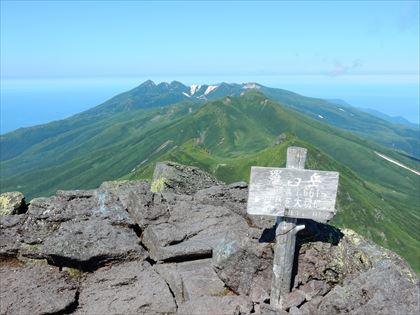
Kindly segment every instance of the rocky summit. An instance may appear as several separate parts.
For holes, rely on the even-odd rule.
[[[246,215],[247,185],[243,182],[226,185],[197,169],[172,163],[160,163],[157,168],[153,181],[104,182],[98,189],[83,191],[58,191],[53,197],[32,199],[28,207],[20,205],[22,195],[13,207],[7,201],[8,211],[0,209],[0,314],[272,314],[419,314],[419,281],[417,276],[399,256],[370,242],[349,229],[341,229],[307,220],[301,220],[307,227],[298,234],[292,288],[283,310],[274,309],[270,304],[275,218],[250,216]]]

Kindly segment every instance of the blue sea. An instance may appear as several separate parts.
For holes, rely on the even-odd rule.
[[[303,95],[328,99],[341,99],[354,106],[362,108],[371,108],[392,116],[401,116],[414,123],[419,123],[419,75],[398,75],[352,76],[332,77],[317,75],[249,75],[237,76],[219,75],[217,76],[159,76],[119,78],[49,78],[1,79],[0,102],[0,133],[3,134],[22,127],[27,127],[65,118],[95,106],[122,92],[132,89],[149,78],[157,82],[176,80],[188,85],[193,84],[216,84],[222,82],[236,83],[255,82],[268,86],[286,89]]]

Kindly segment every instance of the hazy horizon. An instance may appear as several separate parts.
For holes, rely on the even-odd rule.
[[[186,84],[255,81],[268,86],[287,89],[307,96],[342,99],[356,107],[371,108],[392,116],[401,116],[415,123],[419,123],[419,74],[420,60],[419,1],[347,1],[343,2],[317,1],[90,1],[1,1],[0,54],[1,104],[1,133],[25,126],[61,119],[101,103],[114,95],[130,89],[147,79],[178,80]],[[34,86],[27,84],[29,79]]]
[[[405,76],[402,80],[401,76],[371,76],[371,83],[367,85],[358,83],[358,76],[350,76],[344,77],[331,83],[328,77],[311,75],[303,76],[296,75],[288,76],[224,76],[166,76],[95,78],[44,78],[4,79],[1,88],[1,122],[0,135],[22,127],[27,127],[65,118],[98,105],[116,95],[136,87],[143,82],[150,79],[156,83],[177,80],[187,85],[196,84],[216,84],[221,82],[236,83],[256,82],[271,87],[286,89],[307,96],[329,99],[341,99],[355,107],[366,109],[370,108],[391,116],[400,116],[413,123],[418,123],[419,109],[419,93],[415,76]],[[406,105],[401,107],[402,101]]]

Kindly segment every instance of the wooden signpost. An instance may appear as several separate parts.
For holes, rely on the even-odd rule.
[[[253,215],[263,215],[276,216],[276,242],[274,250],[273,273],[270,302],[274,307],[283,308],[284,299],[290,291],[293,262],[295,249],[296,233],[305,228],[304,224],[296,226],[296,218],[305,218],[325,222],[335,215],[335,205],[339,174],[335,172],[304,170],[307,152],[305,148],[289,147],[287,151],[287,159],[286,168],[258,167],[252,167],[250,181],[247,213]]]

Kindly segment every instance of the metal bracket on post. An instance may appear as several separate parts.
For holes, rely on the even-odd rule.
[[[296,226],[297,218],[277,217],[276,222],[276,242],[274,250],[273,271],[272,285],[271,288],[270,304],[278,308],[283,308],[285,297],[289,294],[291,287],[291,281],[294,257],[295,252],[296,234],[305,228],[305,225]],[[287,164],[286,168],[294,168],[303,169],[306,161],[307,150],[299,147],[289,147],[287,151]]]

